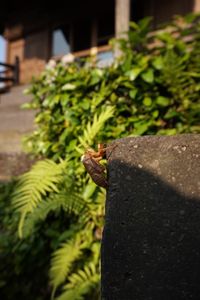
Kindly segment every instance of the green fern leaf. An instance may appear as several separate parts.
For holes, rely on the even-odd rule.
[[[114,112],[114,108],[110,106],[105,109],[105,110],[101,112],[99,116],[96,114],[94,115],[93,122],[91,123],[89,122],[86,127],[86,128],[83,133],[83,137],[79,137],[79,140],[81,144],[84,148],[87,148],[88,146],[93,144],[94,139],[107,120],[111,118],[113,116]]]
[[[89,264],[85,266],[83,270],[79,270],[77,273],[73,273],[68,279],[69,283],[64,286],[65,293],[64,291],[60,296],[55,299],[58,300],[84,300],[85,298],[84,296],[89,294],[91,291],[99,286],[100,277],[99,272],[95,266],[91,263],[89,263]]]
[[[38,221],[45,220],[47,216],[50,212],[56,212],[60,210],[61,208],[66,211],[69,215],[73,214],[77,216],[82,216],[82,217],[87,215],[87,207],[85,206],[85,202],[81,197],[80,195],[74,192],[64,190],[57,194],[54,194],[44,201],[41,201],[37,207],[36,207],[32,213],[29,213],[27,218],[22,222],[24,230],[20,229],[21,232],[23,232],[23,236],[27,236],[31,234],[33,230],[35,225]]]
[[[50,275],[52,286],[53,284],[53,294],[54,294],[58,286],[64,282],[67,276],[71,270],[71,268],[75,260],[76,261],[82,254],[81,248],[80,246],[82,242],[80,235],[77,235],[77,236],[66,243],[62,244],[61,248],[60,248],[54,252],[51,263]]]
[[[64,161],[58,164],[50,160],[43,160],[45,161],[40,161],[35,164],[30,171],[20,176],[19,181],[16,187],[15,191],[12,196],[13,201],[12,201],[14,209],[21,214],[21,217],[18,229],[20,238],[22,235],[22,230],[23,226],[27,213],[31,213],[39,204],[42,200],[43,196],[46,196],[48,192],[54,192],[58,193],[59,191],[57,187],[58,183],[60,183],[63,179],[63,173],[66,167],[66,162]]]

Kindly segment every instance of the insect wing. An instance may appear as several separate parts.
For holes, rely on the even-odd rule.
[[[82,157],[82,162],[84,165],[87,171],[91,177],[94,182],[98,185],[102,187],[107,188],[108,186],[107,181],[104,175],[105,175],[104,172],[105,168],[104,166],[100,164],[96,161],[89,155],[84,155],[83,159]]]
[[[99,186],[103,187],[107,189],[108,188],[108,184],[106,178],[105,179],[104,174],[100,173],[102,174],[97,173],[93,173],[91,177],[94,182]]]
[[[82,162],[89,174],[90,173],[95,171],[99,173],[103,173],[105,169],[105,167],[94,160],[91,156],[87,155],[84,155],[83,160],[82,158]]]

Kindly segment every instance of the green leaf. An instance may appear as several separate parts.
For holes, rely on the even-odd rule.
[[[99,285],[100,276],[95,265],[94,264],[89,262],[89,263],[85,265],[83,269],[80,269],[77,273],[73,273],[70,277],[69,279],[69,283],[64,286],[64,292],[55,300],[82,300],[86,299],[85,295],[86,295],[92,290],[96,290]]]
[[[90,103],[87,101],[83,100],[83,101],[79,103],[79,106],[85,110],[88,110],[90,106]]]
[[[135,68],[129,71],[127,71],[125,75],[128,76],[131,81],[134,81],[142,71],[143,69],[144,68],[136,67]]]
[[[58,189],[57,185],[63,180],[63,171],[66,167],[66,162],[62,161],[59,165],[50,160],[43,160],[45,161],[40,161],[35,164],[30,171],[22,175],[21,175],[15,190],[12,196],[12,201],[14,209],[21,214],[19,226],[19,235],[22,239],[22,230],[25,218],[28,213],[32,213],[42,200],[42,197],[48,193],[53,191],[57,193]]]
[[[83,198],[85,199],[89,199],[94,193],[97,187],[95,183],[93,181],[89,181],[89,182],[85,188],[84,192],[83,193]]]
[[[170,99],[162,96],[160,96],[156,98],[156,103],[161,106],[165,107],[169,105],[170,103]]]
[[[165,114],[164,118],[166,119],[170,119],[176,117],[180,115],[181,114],[174,110],[170,110]]]
[[[162,70],[164,62],[163,63],[163,59],[162,56],[159,56],[157,57],[153,60],[152,65],[153,65],[155,69],[160,70]]]
[[[133,133],[135,135],[141,135],[145,133],[148,129],[149,127],[152,123],[152,121],[138,121],[140,122],[136,122],[134,125],[135,127]]]
[[[65,281],[66,277],[70,271],[72,267],[74,260],[76,260],[81,256],[82,252],[80,248],[80,247],[77,246],[81,244],[81,240],[79,236],[75,236],[74,238],[67,242],[62,244],[60,248],[53,253],[53,255],[51,263],[51,268],[50,272],[51,282],[54,288],[53,295],[55,291],[59,285]]]
[[[75,84],[67,83],[62,87],[63,92],[64,91],[72,90],[76,89],[76,85]]]
[[[152,115],[155,119],[156,118],[159,116],[159,112],[160,111],[157,110],[153,111]]]
[[[89,122],[86,127],[83,133],[83,136],[79,136],[79,140],[83,147],[86,148],[90,145],[92,145],[97,134],[104,125],[106,121],[112,117],[113,117],[114,112],[114,108],[110,106],[107,106],[104,111],[102,111],[99,115],[95,114],[93,119],[93,123]]]
[[[151,106],[152,104],[152,99],[149,97],[145,97],[143,101],[143,104],[146,106]]]
[[[117,95],[114,93],[112,93],[110,97],[111,102],[115,102],[117,99]]]
[[[144,19],[139,20],[138,24],[141,30],[147,30],[147,32],[148,32],[151,26],[150,25],[151,21],[152,23],[152,17],[146,16],[148,17],[142,18]]]
[[[158,135],[173,135],[177,134],[177,129],[175,128],[171,129],[162,129],[157,132]]]
[[[145,82],[146,81],[148,83],[153,83],[154,79],[154,73],[153,69],[148,69],[147,71],[142,73],[141,76]]]
[[[130,27],[135,30],[136,28],[136,31],[139,27],[138,24],[132,21],[130,22],[129,23]]]
[[[135,99],[138,91],[137,89],[132,89],[134,90],[129,91],[129,96],[132,98],[130,99]]]

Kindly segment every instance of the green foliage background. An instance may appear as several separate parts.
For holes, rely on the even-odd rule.
[[[109,67],[101,69],[89,60],[84,64],[74,63],[64,67],[61,62],[54,68],[45,71],[40,78],[34,81],[28,92],[32,94],[33,100],[27,107],[39,110],[35,122],[39,127],[31,136],[27,144],[34,153],[44,155],[55,160],[61,157],[74,157],[78,155],[74,150],[80,143],[78,137],[83,134],[83,130],[89,122],[92,122],[95,113],[99,114],[105,107],[110,106],[115,107],[115,113],[103,129],[99,130],[95,137],[94,141],[111,141],[117,138],[130,135],[159,134],[173,134],[199,132],[199,113],[200,109],[199,96],[200,85],[199,62],[199,47],[200,43],[199,22],[193,20],[193,26],[189,28],[187,21],[179,18],[167,29],[156,32],[149,37],[149,19],[145,19],[138,24],[131,23],[131,29],[128,35],[128,40],[119,40],[122,51],[122,57]],[[184,41],[191,33],[194,39],[189,42]],[[174,32],[174,37],[170,32]]]
[[[80,162],[80,157],[86,147],[95,147],[97,141],[110,142],[117,138],[133,135],[199,133],[200,107],[200,29],[199,17],[191,15],[184,18],[176,18],[170,25],[150,34],[150,19],[146,18],[137,24],[131,22],[128,38],[118,40],[118,48],[121,52],[120,58],[116,59],[112,65],[100,69],[93,58],[66,65],[60,61],[55,67],[47,67],[40,78],[35,79],[27,93],[32,94],[33,100],[25,105],[28,108],[37,110],[35,121],[37,128],[26,140],[26,148],[38,157],[47,159],[36,164],[31,171],[21,176],[15,186],[13,194],[14,219],[20,217],[18,231],[20,238],[24,238],[19,242],[30,247],[30,253],[36,252],[37,263],[43,265],[44,277],[41,283],[48,290],[47,276],[48,260],[53,252],[50,264],[50,280],[52,288],[52,296],[59,300],[100,299],[99,289],[100,269],[99,264],[100,242],[104,218],[104,212],[105,192],[96,186],[89,178]],[[47,239],[50,244],[43,261],[42,251],[46,249]],[[39,247],[35,246],[35,241],[40,241],[43,250],[39,251]],[[25,257],[25,253],[19,251],[17,255]],[[32,264],[28,259],[27,264],[31,269]],[[37,295],[36,299],[40,299],[41,295]],[[19,264],[21,269],[26,268]]]

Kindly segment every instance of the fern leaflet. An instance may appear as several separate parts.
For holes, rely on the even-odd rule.
[[[48,192],[54,192],[58,193],[59,191],[57,186],[63,179],[63,173],[66,167],[66,162],[64,161],[58,164],[50,160],[46,160],[37,162],[32,168],[31,170],[21,176],[17,185],[15,191],[12,196],[13,201],[12,202],[15,210],[21,214],[19,226],[19,236],[22,237],[22,230],[23,226],[27,213],[31,213],[41,202],[44,196],[46,196]]]
[[[91,123],[89,122],[86,127],[86,128],[83,133],[83,137],[79,137],[79,140],[81,144],[84,148],[86,148],[94,142],[94,139],[100,130],[103,126],[105,122],[113,116],[114,112],[114,108],[110,106],[105,109],[105,110],[101,112],[99,116],[96,114],[94,115],[93,122]]]

